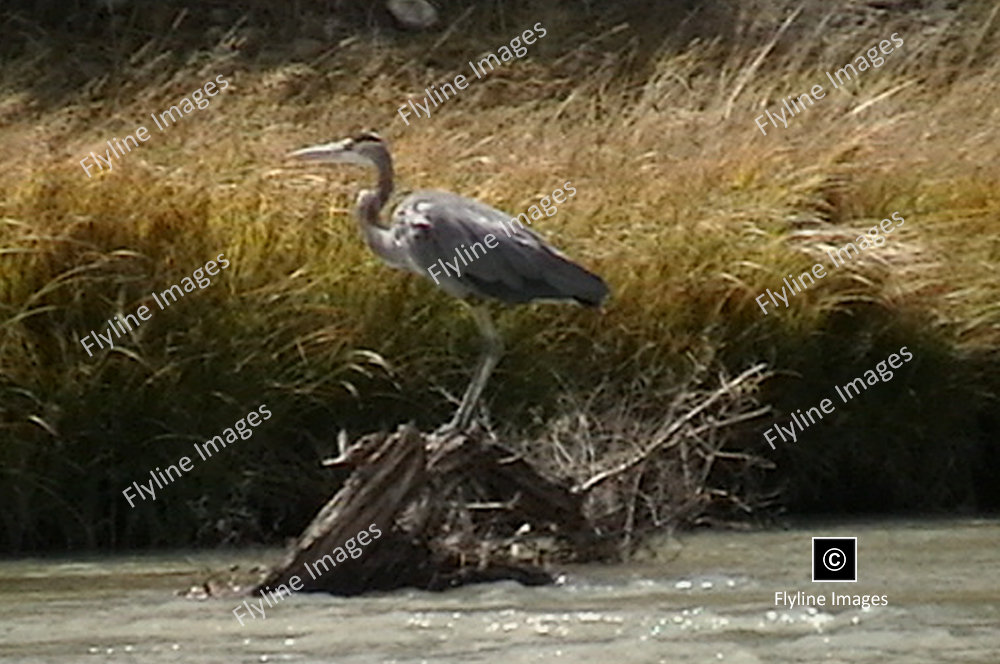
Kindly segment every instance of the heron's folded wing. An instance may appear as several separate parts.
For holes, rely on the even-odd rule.
[[[473,254],[473,243],[479,243],[475,250],[476,258],[460,265],[461,275],[456,280],[479,294],[511,302],[525,302],[536,299],[575,299],[586,304],[598,304],[607,294],[607,287],[600,278],[572,262],[529,229],[506,225],[511,216],[476,201],[444,192],[428,192],[411,196],[396,210],[395,221],[409,246],[409,253],[419,261],[422,269],[441,260],[454,262],[461,252],[467,258]],[[488,235],[493,235],[492,248],[488,247],[485,240]]]

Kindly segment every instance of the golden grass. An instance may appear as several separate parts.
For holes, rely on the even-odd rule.
[[[304,64],[255,69],[226,58],[160,77],[138,93],[32,114],[16,89],[0,101],[12,121],[0,129],[0,367],[9,404],[3,412],[9,467],[35,474],[34,495],[68,495],[42,477],[72,477],[61,461],[102,450],[90,504],[77,505],[81,522],[118,512],[116,491],[163,459],[152,441],[186,441],[210,434],[244,406],[275,399],[279,417],[243,448],[261,453],[254,490],[276,503],[284,490],[260,479],[271,470],[306,476],[316,452],[308,445],[269,453],[267,442],[312,441],[325,451],[334,427],[373,428],[411,417],[435,425],[452,407],[434,388],[460,394],[479,346],[474,325],[427,281],[385,268],[364,246],[349,216],[355,190],[372,175],[351,169],[301,168],[282,159],[289,150],[375,126],[391,140],[402,187],[451,189],[516,214],[569,179],[580,193],[534,227],[565,252],[605,277],[614,294],[604,313],[537,305],[504,311],[499,320],[509,351],[486,393],[497,413],[528,426],[527,409],[554,403],[559,385],[580,390],[606,379],[628,381],[653,367],[685,367],[684,355],[714,349],[736,371],[760,359],[803,378],[774,388],[779,409],[799,407],[907,343],[921,348],[923,367],[881,390],[924,392],[892,412],[889,422],[927,425],[926,437],[944,436],[945,426],[928,424],[927,403],[936,403],[942,418],[969,418],[981,404],[962,400],[996,386],[978,372],[1000,344],[998,149],[995,109],[1000,102],[996,30],[983,30],[989,6],[949,19],[929,32],[918,17],[838,28],[833,11],[809,6],[757,68],[752,64],[781,21],[744,18],[734,42],[701,40],[648,61],[624,46],[611,61],[583,48],[572,56],[521,62],[472,85],[426,118],[403,125],[394,109],[418,89],[461,72],[461,55],[436,70],[416,63],[434,36],[389,49],[356,41],[315,67]],[[133,311],[149,292],[162,290],[222,252],[233,266],[122,341],[123,351],[87,358],[77,339],[113,314]],[[111,136],[126,133],[219,72],[233,85],[201,110],[89,180],[76,162]],[[761,135],[753,120],[782,96],[797,95],[894,30],[906,43],[844,94],[835,90],[784,128]],[[884,245],[848,267],[830,270],[824,248],[842,245],[898,209],[907,221]],[[821,260],[830,276],[765,318],[753,298]],[[243,472],[234,449],[229,464],[183,480],[185,495],[244,504],[209,480],[232,483]],[[155,544],[154,530],[133,513],[98,528],[93,543]],[[883,439],[870,420],[885,403],[849,406],[840,423],[859,441]],[[8,546],[53,540],[44,531],[56,525],[25,512]],[[980,376],[949,398],[943,376]],[[551,31],[545,49],[572,35],[570,20]],[[811,443],[784,453],[804,470]],[[270,515],[284,527],[298,518],[291,505]],[[927,469],[904,463],[908,483],[919,485]],[[915,429],[903,427],[887,448],[897,449]],[[445,50],[461,54],[474,47],[455,38]],[[938,506],[962,500],[958,490],[939,496]],[[173,523],[187,542],[191,531],[177,517]],[[52,443],[75,451],[37,450]]]

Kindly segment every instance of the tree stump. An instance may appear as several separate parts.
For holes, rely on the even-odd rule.
[[[323,462],[328,466],[353,468],[351,476],[308,526],[283,561],[251,593],[289,583],[294,575],[301,581],[300,590],[346,595],[404,587],[437,590],[469,583],[509,579],[530,585],[550,584],[554,577],[539,564],[549,556],[580,560],[596,555],[601,545],[583,511],[583,496],[568,483],[545,477],[530,464],[479,429],[445,436],[421,433],[406,424],[393,434],[379,433],[363,437],[335,460]],[[346,540],[377,530],[382,534],[364,547],[359,558],[347,558],[343,552]],[[316,576],[307,567],[319,572],[316,562],[322,558],[327,569]],[[338,546],[342,560],[329,565]]]

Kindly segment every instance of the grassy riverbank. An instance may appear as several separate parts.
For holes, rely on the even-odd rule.
[[[1000,328],[997,107],[1000,102],[997,20],[987,5],[941,16],[856,14],[852,21],[818,3],[798,16],[759,65],[753,63],[784,20],[776,10],[681,28],[701,35],[694,43],[666,34],[657,52],[642,31],[551,9],[507,13],[504,25],[465,23],[439,46],[440,33],[356,38],[294,63],[278,43],[251,54],[234,48],[146,49],[82,87],[57,92],[32,83],[48,63],[63,62],[56,41],[36,41],[5,64],[0,99],[0,459],[3,551],[96,547],[170,546],[279,539],[300,527],[335,483],[315,462],[333,451],[339,427],[355,434],[408,421],[432,428],[451,413],[443,392],[460,395],[479,347],[472,320],[428,282],[384,267],[364,246],[348,213],[365,171],[294,168],[282,156],[293,149],[374,126],[391,141],[404,187],[453,190],[519,212],[569,179],[580,193],[535,228],[609,282],[614,296],[604,313],[540,305],[504,311],[499,318],[508,351],[486,394],[499,428],[534,436],[560,415],[564,395],[584,396],[601,384],[624,394],[643,384],[652,418],[663,390],[684,380],[692,356],[738,372],[761,360],[779,373],[762,395],[780,413],[814,405],[906,344],[915,360],[791,444],[770,451],[759,434],[771,421],[747,427],[739,444],[778,463],[766,481],[790,510],[836,512],[977,509],[1000,505],[995,485]],[[525,58],[475,83],[428,118],[404,126],[395,109],[418,90],[461,73],[467,59],[539,20],[550,32]],[[214,435],[263,402],[275,415],[253,435],[163,490],[162,499],[129,509],[120,491]],[[127,133],[220,73],[232,83],[211,105],[152,138],[108,171],[85,174],[77,162],[110,138]],[[231,268],[91,359],[78,338],[175,283],[222,252]],[[895,31],[905,42],[881,65],[764,137],[753,120],[783,97],[800,94]],[[885,243],[765,316],[753,298],[809,268],[896,210],[907,220]]]

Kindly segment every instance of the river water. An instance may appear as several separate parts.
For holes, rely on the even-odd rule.
[[[241,626],[233,614],[237,599],[186,600],[183,593],[216,571],[276,562],[281,552],[191,553],[0,562],[0,662],[189,662],[494,663],[550,662],[615,664],[677,662],[913,662],[1000,663],[1000,520],[966,519],[944,521],[900,521],[828,525],[808,522],[786,530],[744,533],[718,532],[683,535],[648,551],[646,561],[624,565],[566,567],[561,585],[527,589],[511,583],[472,586],[438,594],[404,591],[347,599],[318,595],[295,595]],[[858,583],[811,583],[811,536],[858,536]],[[793,607],[774,605],[776,593],[887,595],[887,607]]]

